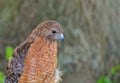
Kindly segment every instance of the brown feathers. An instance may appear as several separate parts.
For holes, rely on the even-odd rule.
[[[36,27],[25,41],[24,43],[23,43],[15,49],[12,59],[9,62],[6,73],[5,83],[56,83],[56,77],[60,77],[56,74],[56,70],[58,73],[57,66],[57,39],[63,40],[64,39],[63,35],[63,31],[62,28],[58,22],[50,20],[49,20],[40,24]]]

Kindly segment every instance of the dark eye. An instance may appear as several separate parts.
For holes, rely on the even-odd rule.
[[[54,30],[52,30],[52,33],[56,33],[56,31]]]

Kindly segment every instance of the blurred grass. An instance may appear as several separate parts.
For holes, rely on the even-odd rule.
[[[9,60],[12,56],[14,50],[11,46],[7,46],[5,50],[5,53],[6,57],[5,55],[6,60]]]
[[[62,25],[64,29],[65,41],[64,43],[59,43],[59,65],[65,74],[63,78],[63,83],[96,83],[97,79],[101,76],[107,75],[109,76],[110,75],[109,71],[111,67],[115,66],[120,63],[120,36],[119,38],[120,32],[120,1],[118,0],[16,0],[0,0],[0,70],[4,71],[6,62],[3,58],[5,58],[5,50],[6,46],[10,45],[14,47],[18,45],[27,37],[34,27],[35,27],[41,22],[45,20],[50,19],[56,20]]]
[[[0,83],[4,83],[4,73],[0,71]]]

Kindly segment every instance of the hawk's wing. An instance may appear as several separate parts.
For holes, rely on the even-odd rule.
[[[30,46],[34,41],[35,38],[31,38],[33,37],[30,38],[30,37],[20,45],[15,49],[12,57],[9,61],[7,66],[6,71],[5,83],[18,83],[18,80],[21,75],[22,71],[24,67],[24,62],[25,56],[26,56]]]

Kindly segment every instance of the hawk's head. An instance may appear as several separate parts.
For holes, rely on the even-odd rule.
[[[45,37],[50,40],[55,40],[60,39],[62,42],[64,40],[63,31],[63,30],[60,24],[57,22],[53,20],[48,20],[44,22],[43,22],[39,25],[38,25],[37,29],[38,27],[37,31],[38,30],[37,32],[39,33],[39,36]],[[39,32],[40,31],[42,32]]]

